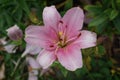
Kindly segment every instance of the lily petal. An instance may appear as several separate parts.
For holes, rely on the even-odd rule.
[[[79,7],[76,7],[72,8],[66,12],[66,13],[62,19],[64,23],[65,21],[65,23],[69,28],[71,30],[75,29],[76,30],[80,30],[82,28],[84,19],[84,15],[83,10]]]
[[[7,53],[16,53],[16,50],[17,48],[15,48],[17,46],[13,44],[8,44],[8,42],[5,40],[6,39],[6,37],[5,38],[0,39],[0,41],[2,45],[5,45],[4,47],[5,51],[7,51]],[[6,45],[7,44],[7,45]]]
[[[43,18],[45,26],[51,27],[50,26],[55,28],[56,27],[57,27],[59,20],[60,22],[61,17],[57,10],[56,10],[55,6],[50,6],[52,7],[45,7],[43,11]]]
[[[26,35],[25,40],[28,44],[33,45],[40,46],[42,48],[49,48],[49,46],[56,42],[57,40],[58,42],[58,38],[57,35],[55,31],[49,27],[45,27],[35,26],[30,26],[26,29],[25,33]]]
[[[29,65],[28,66],[29,73],[28,80],[38,80],[38,76],[37,78],[39,71],[38,73],[38,69],[40,69],[41,68],[39,64],[33,57],[28,56],[27,55],[26,60]]]
[[[81,49],[82,47],[82,49],[92,47],[96,45],[97,37],[96,33],[90,31],[84,30],[82,30],[81,33],[80,38],[79,36],[78,41],[77,39],[74,43],[79,45]]]
[[[32,57],[28,56],[27,55],[26,60],[33,69],[37,69],[41,68],[37,60]]]
[[[70,45],[65,48],[62,48],[58,50],[57,57],[60,63],[67,69],[71,71],[75,71],[77,68],[81,68],[83,64],[82,61],[82,57],[81,52],[78,46],[74,45]]]
[[[25,40],[28,44],[32,45],[41,46],[39,47],[44,46],[45,46],[48,40],[48,35],[44,34],[45,33],[45,29],[43,27],[37,26],[30,26],[26,29],[25,33],[26,35]]]
[[[37,58],[38,63],[39,61],[40,67],[41,65],[43,69],[47,69],[56,59],[56,57],[54,53],[55,52],[44,50],[42,50],[39,54]]]
[[[28,80],[38,80],[38,78],[35,74],[34,76],[33,74],[29,72]]]
[[[26,48],[22,55],[22,57],[23,57],[29,53],[30,54],[35,55],[37,54],[41,51],[41,47],[33,45],[27,44],[26,43]]]

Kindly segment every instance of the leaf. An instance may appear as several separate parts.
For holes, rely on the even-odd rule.
[[[0,4],[3,4],[9,0],[0,0]]]
[[[106,67],[107,64],[106,63],[104,60],[100,59],[97,63],[97,64],[99,67],[100,68]]]
[[[111,4],[111,0],[102,0],[102,4],[104,8],[109,8]]]
[[[120,0],[116,0],[117,3],[120,3]]]
[[[16,41],[12,41],[11,45],[12,44],[13,44],[17,46],[22,44],[22,40],[18,40]]]
[[[17,23],[17,24],[22,30],[23,31],[24,31],[26,27],[24,23],[20,22]]]
[[[87,73],[87,70],[85,66],[84,66],[81,68],[76,70],[75,73],[78,77],[81,77]]]
[[[98,46],[98,51],[99,55],[104,55],[105,53],[105,48],[101,45]]]
[[[101,6],[92,5],[88,5],[83,8],[89,12],[93,13],[95,15],[102,14],[100,13],[104,11],[103,10]]]
[[[57,66],[60,70],[63,76],[66,77],[68,73],[68,69],[67,71],[63,66],[61,66],[59,62],[55,61],[52,65],[53,66]]]
[[[4,18],[2,14],[0,17],[0,31],[2,29],[4,25],[4,21],[3,18]]]
[[[8,26],[12,26],[14,22],[12,17],[7,13],[4,14],[4,15]]]
[[[16,21],[20,21],[22,19],[23,13],[22,9],[20,8],[18,8],[14,14],[11,16],[14,16],[14,18]]]
[[[94,26],[98,26],[104,22],[108,19],[106,15],[102,14],[96,17],[90,22],[89,27]]]
[[[67,0],[64,8],[66,10],[70,9],[73,5],[73,0]]]
[[[64,76],[65,78],[67,76],[68,72],[69,71],[65,70],[63,71],[62,69],[62,73]]]
[[[28,6],[26,2],[26,0],[18,0],[18,3],[21,8],[28,14],[26,15],[29,15],[30,11]]]
[[[88,70],[91,70],[91,63],[90,65],[91,61],[91,57],[90,56],[86,56],[88,57],[85,57],[85,63]]]
[[[120,15],[116,17],[113,21],[113,23],[115,27],[118,31],[120,34]]]
[[[68,70],[67,70],[59,64],[59,67],[61,71],[63,76],[66,77],[68,73]]]
[[[109,16],[110,20],[114,20],[113,19],[117,17],[115,16],[117,16],[119,12],[116,10],[112,10]]]
[[[66,79],[64,80],[78,80],[77,75],[75,73],[71,72],[70,71],[67,75]]]
[[[116,75],[115,74],[114,80],[120,80],[120,77]]]
[[[105,21],[99,25],[97,27],[96,25],[96,30],[98,34],[102,34],[105,29],[109,26],[108,23],[107,19],[106,21]]]
[[[102,74],[94,72],[95,73],[90,74],[94,77],[97,78],[102,78],[104,76]]]
[[[101,69],[100,72],[106,76],[109,76],[110,74],[110,69],[109,68],[105,68],[105,67]]]

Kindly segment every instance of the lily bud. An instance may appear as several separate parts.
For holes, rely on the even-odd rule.
[[[15,26],[8,28],[10,29],[5,30],[7,31],[7,34],[11,40],[18,40],[22,38],[23,34],[21,29],[16,25],[13,25]]]

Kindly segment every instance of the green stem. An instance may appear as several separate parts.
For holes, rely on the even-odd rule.
[[[16,70],[17,70],[18,66],[19,65],[22,58],[20,57],[17,61],[16,65],[11,75],[12,77],[14,75]]]

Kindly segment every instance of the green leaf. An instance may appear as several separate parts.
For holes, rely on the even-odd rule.
[[[98,48],[98,52],[100,55],[104,55],[105,53],[105,48],[101,45],[99,45]]]
[[[64,76],[65,78],[67,76],[68,72],[69,71],[65,70],[63,71],[62,69],[62,73]]]
[[[109,8],[106,9],[102,12],[107,15],[108,17],[113,9]]]
[[[63,66],[61,66],[59,62],[55,61],[52,65],[53,66],[57,66],[60,70],[63,76],[66,77],[68,73],[68,69],[67,71]]]
[[[104,68],[106,67],[102,68],[101,68],[100,72],[106,76],[109,76],[110,75],[110,71],[109,68]]]
[[[18,41],[14,41],[10,44],[13,44],[17,46],[22,44],[22,40],[16,40]]]
[[[84,66],[81,68],[76,70],[75,73],[78,77],[81,77],[87,73],[87,70],[85,66]]]
[[[24,31],[26,27],[24,23],[20,22],[17,23],[17,24],[20,28],[20,30],[21,28],[23,32]]]
[[[103,10],[101,6],[89,5],[88,5],[84,7],[84,9],[94,14],[95,15],[101,14],[102,11],[103,13]]]
[[[6,62],[10,61],[11,57],[11,55],[6,53],[8,55],[5,55],[5,62]]]
[[[109,8],[111,5],[111,0],[102,0],[103,9],[104,8]]]
[[[120,0],[116,0],[116,4],[118,9],[120,10]]]
[[[115,27],[118,31],[120,34],[120,15],[116,17],[113,21],[113,23]]]
[[[4,14],[4,15],[8,26],[12,26],[13,24],[13,18],[11,17],[12,16],[7,13]]]
[[[114,80],[120,80],[120,77],[116,75],[115,74]]]
[[[98,34],[104,33],[103,32],[109,25],[108,26],[108,21],[107,20],[105,21],[99,25],[97,27],[96,25],[96,30]]]
[[[19,7],[20,6],[27,14],[28,16],[30,13],[30,11],[28,6],[26,2],[26,0],[18,0]]]
[[[104,60],[100,59],[101,60],[98,60],[97,64],[99,68],[107,67],[105,66],[107,65],[106,62]]]
[[[0,17],[0,30],[3,28],[4,24],[4,19],[2,18],[4,18],[2,14]]]
[[[111,5],[113,9],[117,9],[116,0],[111,0]]]
[[[94,72],[95,73],[90,74],[94,77],[97,78],[102,78],[104,76],[102,74]]]
[[[0,4],[4,4],[6,2],[10,0],[0,0]]]
[[[22,9],[21,8],[17,8],[19,9],[16,9],[15,13],[11,16],[14,16],[14,18],[16,21],[20,21],[22,19],[23,13]]]
[[[67,0],[66,4],[65,5],[64,10],[66,10],[70,9],[73,5],[73,0]]]
[[[78,80],[77,75],[75,73],[71,72],[70,71],[67,75],[66,79],[64,80]]]
[[[117,3],[120,3],[120,0],[116,0]]]
[[[113,19],[117,17],[115,16],[117,16],[119,12],[116,10],[112,10],[109,16],[110,20],[114,20]]]
[[[103,14],[100,15],[96,17],[90,22],[89,27],[94,26],[98,26],[107,20],[107,16]]]

